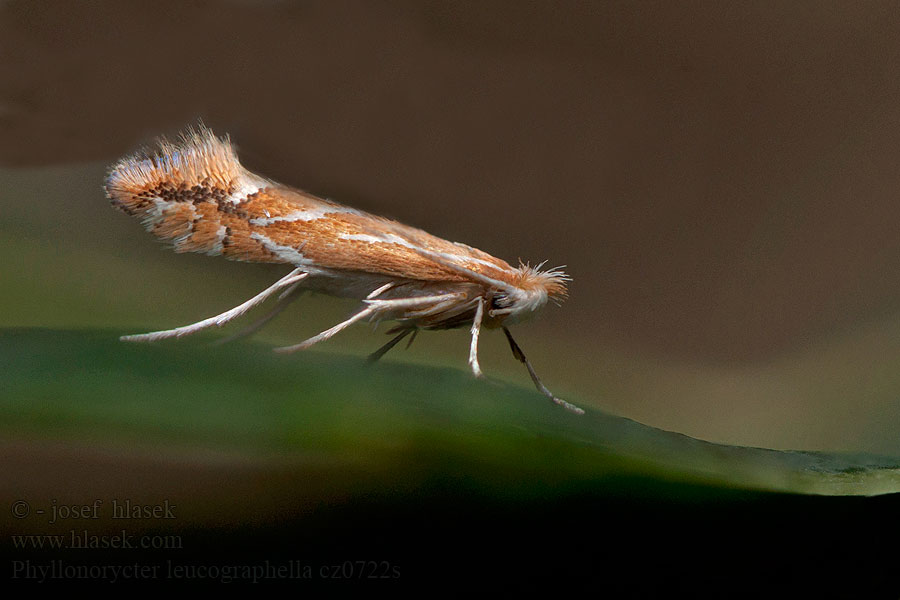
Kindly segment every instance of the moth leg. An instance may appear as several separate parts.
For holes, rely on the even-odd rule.
[[[281,353],[289,353],[306,349],[317,343],[328,339],[354,323],[377,312],[377,307],[369,306],[355,314],[348,319],[296,345],[275,348],[274,351]]]
[[[400,331],[400,333],[374,352],[369,355],[367,359],[368,362],[374,362],[378,360],[398,343],[411,333],[412,333],[418,330],[415,328],[405,328]]]
[[[430,304],[436,304],[460,298],[464,295],[460,293],[447,293],[435,295],[404,298],[382,299],[366,299],[364,302],[377,309],[378,312],[388,312],[394,310],[413,308],[420,306],[426,306]]]
[[[175,337],[182,337],[212,326],[220,326],[242,315],[252,308],[266,300],[272,294],[281,289],[296,283],[307,277],[309,273],[297,268],[274,284],[240,305],[216,316],[208,318],[192,324],[173,329],[119,337],[123,341],[153,341]]]
[[[288,353],[306,349],[317,343],[328,339],[352,324],[367,317],[381,313],[389,313],[393,311],[400,310],[442,301],[452,298],[462,296],[458,292],[438,295],[407,298],[390,299],[386,300],[370,299],[364,300],[367,306],[346,320],[331,328],[296,345],[275,348],[274,351],[282,353]]]
[[[299,296],[294,294],[296,288],[299,284],[299,282],[283,292],[279,297],[273,309],[268,313],[240,331],[228,337],[214,341],[213,345],[221,345],[250,336],[260,329],[286,309]]]
[[[478,341],[483,317],[484,307],[484,300],[479,297],[477,301],[474,319],[471,329],[471,342],[468,363],[475,377],[484,377],[480,367],[477,356],[478,346]]]
[[[380,295],[395,285],[393,282],[390,282],[374,290],[366,296],[366,299],[372,299]]]
[[[412,335],[406,345],[405,350],[408,350],[411,346],[413,342],[416,338],[419,332],[419,328],[417,327],[412,330]]]
[[[577,414],[584,414],[584,410],[574,405],[556,397],[548,390],[540,380],[530,363],[508,330],[504,325],[503,330],[507,338],[514,357],[525,365],[537,389],[546,396],[554,403],[568,410]]]

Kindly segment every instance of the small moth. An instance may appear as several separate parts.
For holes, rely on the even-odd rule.
[[[296,345],[275,349],[279,352],[294,352],[328,339],[354,323],[364,320],[394,320],[398,323],[387,332],[396,336],[369,357],[375,361],[408,335],[410,345],[418,331],[471,327],[471,339],[468,363],[475,377],[482,376],[477,354],[481,328],[502,328],[515,358],[525,365],[537,389],[557,404],[581,415],[583,410],[554,396],[541,381],[506,327],[534,313],[550,299],[560,301],[566,296],[569,277],[559,268],[545,270],[520,263],[518,267],[465,244],[447,241],[415,228],[342,205],[271,181],[243,168],[228,137],[220,139],[204,126],[183,133],[179,144],[161,140],[158,150],[124,158],[112,167],[104,186],[113,206],[141,219],[147,231],[172,244],[176,252],[199,252],[239,261],[290,264],[294,270],[254,297],[221,314],[179,328],[125,336],[121,340],[146,342],[187,335],[234,320],[280,291],[273,309],[238,335],[250,334],[280,313],[302,288],[362,301],[362,307],[348,319]]]

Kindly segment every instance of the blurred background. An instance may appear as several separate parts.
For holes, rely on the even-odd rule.
[[[549,387],[572,401],[710,441],[775,448],[853,450],[900,454],[900,69],[900,8],[896,3],[768,2],[735,5],[712,2],[266,2],[94,1],[81,3],[8,0],[0,3],[0,242],[6,259],[0,269],[0,327],[114,327],[140,332],[193,322],[238,304],[284,275],[285,267],[244,264],[166,250],[134,220],[110,208],[101,188],[107,167],[117,159],[201,119],[219,134],[230,133],[246,166],[278,181],[481,248],[497,257],[566,266],[573,278],[568,301],[513,331]],[[341,320],[355,305],[306,296],[258,336],[267,343],[294,343]],[[425,333],[408,352],[394,351],[386,360],[466,366],[467,332]],[[492,376],[531,385],[499,334],[483,336],[482,367]],[[360,325],[330,342],[327,350],[364,355],[388,339]]]

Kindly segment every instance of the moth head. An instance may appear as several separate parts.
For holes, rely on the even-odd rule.
[[[541,272],[542,263],[535,267],[521,263],[517,269],[511,285],[494,293],[488,314],[493,317],[499,317],[505,322],[516,322],[527,318],[551,300],[559,304],[567,297],[567,282],[572,279],[558,267]]]

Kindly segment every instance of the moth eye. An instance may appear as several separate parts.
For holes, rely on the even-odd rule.
[[[510,303],[507,294],[500,293],[494,295],[491,301],[491,309],[498,309],[508,307]]]

